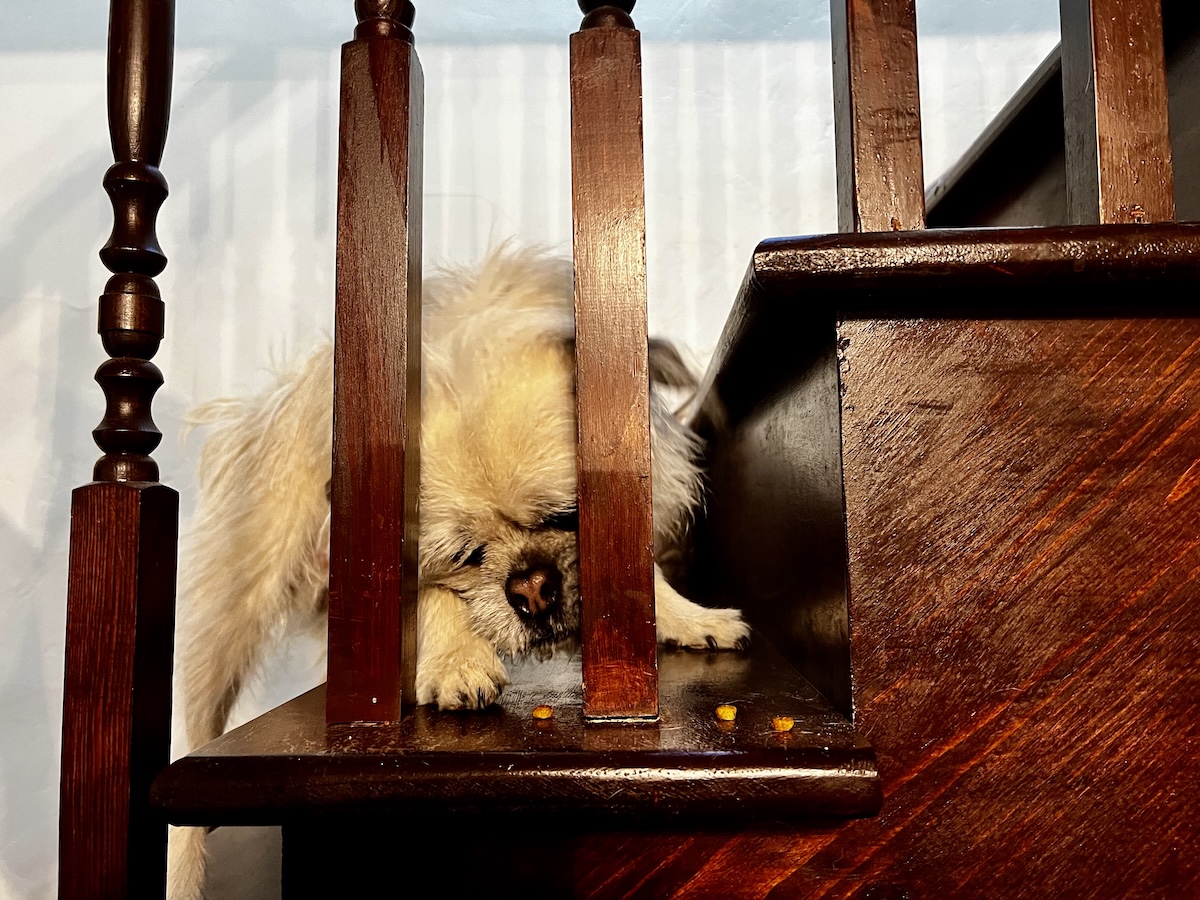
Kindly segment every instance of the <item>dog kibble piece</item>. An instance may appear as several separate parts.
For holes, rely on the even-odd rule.
[[[771,722],[772,729],[777,732],[787,732],[793,729],[795,722],[793,717],[789,716],[774,716]]]
[[[736,706],[729,704],[723,704],[716,707],[716,717],[722,721],[733,721],[736,717],[737,711]]]
[[[532,716],[536,719],[543,720],[551,718],[553,714],[552,708],[547,705],[539,705],[532,710]]]

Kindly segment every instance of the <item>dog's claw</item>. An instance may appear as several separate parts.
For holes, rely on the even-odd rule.
[[[705,639],[709,649],[714,651],[719,649],[718,643],[714,637],[708,634]]]
[[[750,638],[748,634],[737,639],[734,646],[736,650],[744,652],[749,650],[750,644]]]

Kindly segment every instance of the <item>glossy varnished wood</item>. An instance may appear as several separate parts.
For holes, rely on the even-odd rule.
[[[103,178],[113,206],[113,229],[99,256],[112,274],[99,301],[98,330],[108,357],[95,374],[107,401],[103,419],[92,433],[103,454],[93,469],[94,482],[77,489],[72,496],[67,598],[59,823],[59,897],[66,898],[162,897],[165,887],[166,828],[162,817],[148,811],[149,782],[169,760],[178,494],[157,483],[159,469],[150,454],[162,438],[151,414],[151,399],[164,380],[152,360],[164,335],[164,305],[154,279],[167,263],[155,233],[155,218],[168,190],[158,167],[166,141],[171,85],[174,6],[170,0],[116,0],[111,4],[108,57],[108,115],[114,162]]]
[[[59,824],[59,898],[108,898],[164,896],[167,833],[163,817],[148,808],[149,784],[169,761],[172,659],[178,494],[161,484],[95,483],[76,489],[72,501]]]
[[[875,812],[880,801],[871,750],[805,680],[796,675],[763,640],[750,655],[664,651],[660,660],[660,718],[640,724],[590,722],[585,719],[578,657],[561,655],[546,663],[527,662],[517,669],[497,708],[481,713],[445,713],[419,706],[393,726],[325,727],[323,688],[307,694],[174,763],[155,786],[156,802],[174,822],[195,824],[303,822],[315,814],[406,815],[564,813],[602,819],[639,819],[688,814],[742,817],[852,816]],[[733,723],[718,722],[714,709],[721,703],[737,705]],[[770,719],[790,715],[797,723],[790,733],[776,733]],[[537,705],[550,705],[553,718],[535,721],[530,712]]]
[[[412,6],[406,2],[359,2],[356,6],[361,21],[357,38],[343,46],[338,206],[337,283],[329,632],[329,721],[391,721],[400,718],[401,703],[415,701],[417,545],[420,397],[422,75],[411,37]]]
[[[574,236],[578,433],[578,485],[584,698],[588,716],[643,718],[657,715],[652,513],[646,315],[645,229],[640,37],[626,13],[614,7],[602,7],[588,14],[570,44],[572,181]],[[586,11],[599,4],[581,4]]]
[[[1193,602],[1200,570],[1200,538],[1186,526],[1200,511],[1195,465],[1200,455],[1200,423],[1190,401],[1200,381],[1200,319],[1116,318],[1107,320],[845,322],[839,329],[843,395],[843,442],[858,726],[878,745],[891,797],[881,827],[892,830],[886,851],[864,856],[853,868],[865,878],[921,885],[1008,885],[1008,894],[1119,896],[1192,895],[1200,888],[1200,866],[1176,849],[1197,840],[1194,807],[1186,796],[1197,771],[1192,751],[1200,731],[1191,715],[1200,684],[1194,663],[1200,620]]]
[[[831,0],[834,100],[839,230],[843,232],[906,230],[924,228],[924,185],[917,66],[916,20],[914,0]]]
[[[1060,0],[1068,214],[1072,223],[1114,223],[1168,221],[1174,218],[1173,184],[1161,7],[1161,0]]]
[[[852,681],[832,686],[850,693],[857,728],[878,750],[886,800],[880,816],[786,839],[752,832],[714,842],[679,893],[724,888],[717,861],[738,846],[743,867],[771,873],[730,891],[730,896],[839,896],[1189,896],[1200,889],[1200,865],[1179,850],[1198,839],[1187,788],[1196,771],[1190,750],[1200,735],[1190,713],[1200,686],[1194,663],[1200,620],[1192,602],[1200,576],[1200,539],[1186,526],[1199,512],[1200,421],[1191,401],[1200,379],[1200,308],[1195,301],[1195,228],[1165,225],[774,240],[761,246],[720,346],[711,383],[728,414],[723,429],[713,430],[713,496],[705,534],[740,535],[734,544],[706,543],[697,552],[758,623],[782,604],[798,644],[793,661],[829,651],[838,629],[806,628],[804,618],[830,617],[840,599],[851,630]],[[845,557],[829,560],[837,542],[821,543],[820,503],[830,469],[843,473]],[[653,878],[654,863],[629,855],[628,864]],[[822,440],[832,416],[841,441]],[[757,478],[776,490],[744,491]],[[845,580],[820,578],[841,565]]]

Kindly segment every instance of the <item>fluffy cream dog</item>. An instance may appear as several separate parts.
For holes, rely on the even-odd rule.
[[[454,273],[427,280],[424,291],[417,701],[447,709],[478,709],[495,702],[508,679],[504,659],[529,654],[544,656],[575,639],[579,625],[572,274],[570,263],[527,251],[495,254],[475,273]],[[189,747],[198,747],[222,733],[242,685],[273,637],[307,619],[319,623],[327,605],[333,348],[325,346],[254,399],[211,402],[193,420],[212,429],[200,456],[200,508],[186,550],[181,593],[184,615],[178,670]],[[696,439],[654,394],[652,401],[653,498],[656,552],[678,536],[701,498]],[[749,631],[737,610],[704,608],[677,594],[655,567],[658,640],[688,647],[717,649],[743,646]],[[171,893],[175,900],[200,896],[204,873],[203,829],[177,829],[172,836]],[[690,376],[668,345],[651,345],[652,377],[662,385],[683,387]]]
[[[424,292],[421,498],[418,618],[417,701],[447,709],[478,709],[495,702],[508,679],[504,660],[531,653],[543,656],[576,637],[579,621],[576,492],[572,271],[569,263],[533,252],[495,253],[476,273],[450,273],[427,281]],[[263,395],[250,400],[218,401],[200,409],[195,421],[213,428],[201,454],[201,504],[189,547],[182,591],[189,637],[179,650],[188,744],[196,747],[221,734],[240,688],[267,643],[290,620],[323,616],[327,602],[331,428],[332,348],[325,345]],[[701,498],[696,439],[654,395],[652,399],[653,495],[656,550],[678,536]],[[736,610],[706,608],[681,597],[656,570],[656,615],[659,641],[697,648],[733,648],[745,642],[749,631]],[[688,376],[673,349],[657,343],[650,349],[653,380],[678,387]]]

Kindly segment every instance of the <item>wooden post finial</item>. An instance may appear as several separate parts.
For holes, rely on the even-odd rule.
[[[620,27],[633,28],[634,24],[630,14],[635,4],[636,0],[582,0],[578,0],[578,6],[585,16],[579,30],[582,30],[598,27]]]
[[[415,20],[415,8],[411,0],[355,0],[355,10],[358,22],[354,35],[356,39],[372,37],[392,37],[412,43],[413,39],[412,27]]]
[[[636,0],[578,0],[578,5],[580,9],[585,15],[602,8],[607,7],[614,7],[621,10],[627,14],[631,13],[633,8],[636,4]]]

